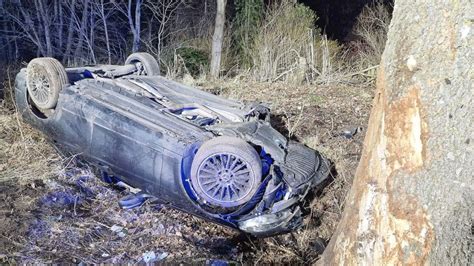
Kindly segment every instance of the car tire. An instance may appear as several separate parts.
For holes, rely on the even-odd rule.
[[[30,97],[36,107],[43,110],[54,109],[58,100],[59,94],[63,87],[69,83],[66,71],[59,61],[53,58],[36,58],[29,62],[26,73],[27,77],[27,89]]]
[[[142,75],[151,76],[155,76],[160,75],[160,67],[158,62],[157,61],[151,54],[147,53],[133,53],[126,59],[125,63],[126,65],[131,64],[141,63],[142,66],[145,73]]]
[[[201,203],[207,206],[229,209],[239,206],[249,201],[256,192],[261,182],[262,176],[262,165],[261,160],[256,150],[244,140],[234,137],[220,136],[206,142],[200,147],[195,156],[191,168],[191,183]]]

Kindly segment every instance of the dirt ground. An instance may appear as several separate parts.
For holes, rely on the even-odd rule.
[[[339,135],[343,130],[366,126],[373,95],[373,86],[352,86],[348,85],[332,86],[292,86],[281,84],[243,83],[239,81],[197,84],[214,93],[227,97],[248,101],[262,101],[270,104],[273,112],[272,122],[276,128],[286,135],[322,152],[335,164],[334,180],[311,200],[303,228],[293,233],[265,239],[256,239],[153,202],[148,202],[140,208],[129,210],[121,210],[116,202],[128,192],[102,182],[94,175],[94,171],[74,158],[64,158],[46,141],[42,135],[22,122],[17,116],[7,94],[7,100],[0,104],[0,262],[43,263],[129,263],[144,262],[144,253],[153,252],[157,258],[170,263],[205,263],[212,264],[223,260],[245,264],[270,263],[285,263],[306,264],[315,262],[334,231],[344,206],[344,201],[360,157],[364,135],[364,130],[349,140]]]

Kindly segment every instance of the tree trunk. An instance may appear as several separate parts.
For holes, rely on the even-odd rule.
[[[91,57],[92,62],[93,64],[97,64],[95,53],[95,34],[96,36],[95,27],[96,27],[95,18],[96,14],[93,11],[91,6],[90,18],[89,33],[89,38],[88,42],[89,50]]]
[[[76,48],[74,54],[75,59],[76,61],[78,57],[82,56],[83,45],[84,39],[87,35],[87,25],[89,13],[89,0],[85,0],[84,2],[83,0],[83,11],[80,25],[78,25],[78,31],[79,39],[78,39]]]
[[[387,42],[377,80],[377,89],[364,146],[364,151],[339,225],[320,261],[322,265],[344,264],[379,265],[409,264],[464,265],[472,264],[472,237],[474,192],[472,139],[473,135],[473,106],[474,54],[473,27],[474,8],[471,0],[448,1],[436,0],[396,0]]]
[[[225,18],[226,0],[217,0],[217,10],[215,22],[215,28],[213,36],[212,45],[211,63],[210,68],[211,76],[215,78],[219,77],[220,70],[222,53],[222,49],[224,34]]]
[[[108,28],[107,23],[107,17],[105,13],[105,9],[104,0],[101,0],[100,5],[100,14],[102,21],[104,29],[106,46],[108,59],[108,64],[111,64],[112,59],[111,58],[111,52],[109,36]]]
[[[133,52],[137,52],[140,50],[141,32],[141,10],[142,0],[138,0],[136,1],[135,16],[135,31],[133,48]]]
[[[141,30],[141,12],[142,0],[137,0],[135,4],[135,16],[133,20],[132,11],[132,0],[129,0],[128,3],[127,11],[127,15],[129,22],[129,26],[132,32],[133,37],[132,50],[133,53],[138,52],[140,48],[140,44],[141,36],[140,38]]]
[[[63,8],[61,2],[61,1],[56,1],[55,4],[56,8],[57,7],[59,14],[59,22],[57,27],[58,37],[58,47],[60,52],[62,52],[63,46],[63,34],[64,28],[63,30],[64,24]]]
[[[68,60],[71,53],[72,45],[73,41],[72,40],[74,32],[74,20],[76,5],[76,0],[72,0],[69,6],[70,8],[70,14],[69,21],[67,38],[66,43],[66,49],[63,55],[63,60],[61,61],[65,62]]]
[[[35,1],[37,17],[38,17],[38,22],[41,23],[42,29],[44,36],[44,40],[46,47],[46,54],[44,54],[44,56],[51,57],[53,56],[53,52],[51,34],[50,30],[51,24],[50,18],[48,12],[50,12],[50,10],[46,10],[46,9],[42,0],[39,0]]]

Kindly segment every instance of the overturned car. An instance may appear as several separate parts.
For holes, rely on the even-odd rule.
[[[178,209],[257,236],[268,236],[292,231],[302,224],[302,203],[309,192],[324,181],[329,175],[329,163],[319,153],[296,142],[288,140],[271,126],[269,109],[261,104],[245,104],[223,98],[167,79],[159,75],[159,65],[151,55],[144,53],[131,54],[123,66],[101,65],[66,69],[54,58],[36,58],[17,74],[15,88],[16,104],[24,120],[39,129],[63,151],[79,155],[88,162],[97,166],[109,175],[117,176],[124,182]]]

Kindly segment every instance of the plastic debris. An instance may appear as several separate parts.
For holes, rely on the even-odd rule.
[[[121,238],[125,237],[126,235],[126,234],[123,230],[125,229],[122,227],[117,225],[113,225],[110,229],[112,231],[116,233],[117,233],[117,235]]]
[[[121,187],[125,189],[130,192],[130,193],[135,194],[139,193],[141,190],[142,189],[135,188],[121,181],[117,181],[119,182],[115,183],[116,186]]]
[[[143,252],[142,258],[145,263],[157,262],[162,260],[165,259],[168,255],[168,253],[166,252],[160,252],[157,257],[156,253],[153,251],[149,251],[144,253]]]
[[[116,225],[114,225],[109,229],[112,231],[117,233],[122,231],[124,228],[120,226]]]
[[[335,136],[341,136],[347,139],[351,139],[352,138],[357,134],[363,130],[363,128],[359,126],[360,127],[357,127],[345,130]]]
[[[119,200],[119,204],[122,209],[129,209],[136,208],[142,206],[145,201],[151,197],[150,195],[142,193],[137,193],[139,194],[131,194],[124,197]]]
[[[206,265],[213,266],[226,266],[235,265],[239,265],[241,264],[235,261],[230,261],[219,259],[210,259],[209,261],[208,259]]]
[[[150,252],[143,253],[142,258],[145,263],[147,263],[152,262],[156,260],[156,255],[154,251],[148,251]]]
[[[65,191],[54,191],[47,194],[40,199],[40,203],[44,206],[47,207],[56,208],[73,207],[74,205],[78,205],[82,204],[83,199],[82,201],[81,195],[77,194],[75,194],[72,190],[69,190]]]
[[[166,252],[161,252],[163,253],[159,253],[161,254],[157,256],[156,261],[160,261],[166,258],[169,254]]]

